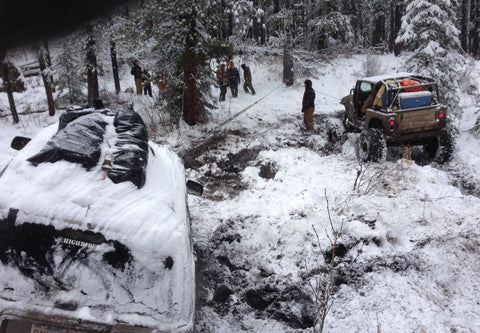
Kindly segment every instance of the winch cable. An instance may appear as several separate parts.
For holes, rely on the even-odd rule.
[[[283,84],[283,83],[273,89],[265,95],[253,103],[238,112],[221,123],[201,137],[200,136],[199,140],[203,140],[207,138],[209,136],[217,132],[224,126],[231,121],[235,119],[244,113],[252,107],[257,104],[271,94],[284,85]],[[230,106],[229,109],[230,111]]]
[[[252,107],[257,104],[277,90],[284,85],[281,83],[266,94],[253,103],[238,112],[232,116],[228,118],[203,135],[199,137],[196,141],[196,145],[200,145],[212,136],[219,132],[221,128],[247,111]],[[337,100],[341,100],[340,98],[320,92],[317,93],[333,98]],[[231,103],[232,97],[230,97],[229,104],[228,112],[230,113],[231,107]]]
[[[264,99],[278,89],[283,86],[283,83],[273,89],[265,95],[250,105],[238,112],[234,115],[218,125],[217,126],[214,130],[224,126],[226,124],[239,116],[244,113],[249,109]]]
[[[340,101],[342,99],[325,93],[323,93],[319,91],[317,91],[317,93],[331,98],[335,99]]]

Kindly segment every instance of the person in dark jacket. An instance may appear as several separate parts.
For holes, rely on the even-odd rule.
[[[150,73],[149,73],[147,68],[144,68],[142,78],[142,83],[144,91],[144,95],[148,95],[147,94],[151,97],[152,97],[151,77]]]
[[[308,79],[304,83],[305,87],[305,91],[303,96],[302,105],[302,111],[304,119],[304,122],[306,126],[307,130],[313,132],[314,128],[313,116],[315,105],[314,101],[315,99],[315,92],[312,86],[312,81]]]
[[[255,91],[252,84],[252,77],[250,68],[244,64],[241,65],[244,73],[244,83],[243,87],[246,93],[248,93],[250,88],[252,95],[255,95]]]
[[[136,94],[138,95],[142,95],[142,74],[143,76],[142,70],[139,64],[139,60],[135,60],[134,65],[131,70],[131,74],[135,77],[134,78],[136,89]]]
[[[227,71],[229,84],[231,89],[232,97],[237,97],[238,95],[238,86],[240,82],[240,76],[238,71],[236,67],[235,69],[234,62],[230,60],[229,68]]]
[[[217,83],[219,84],[220,88],[220,94],[219,101],[225,101],[226,91],[227,93],[228,82],[228,78],[227,73],[225,69],[225,64],[221,64],[221,65],[218,69],[216,75]]]

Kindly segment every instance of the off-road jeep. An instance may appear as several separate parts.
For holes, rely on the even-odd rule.
[[[380,161],[386,157],[387,145],[422,145],[430,157],[439,163],[443,163],[449,159],[452,147],[450,137],[446,129],[446,107],[439,102],[438,84],[431,78],[413,74],[400,73],[359,79],[349,95],[342,98],[341,102],[345,107],[344,125],[347,131],[356,131],[360,133],[356,146],[358,157],[364,161]]]

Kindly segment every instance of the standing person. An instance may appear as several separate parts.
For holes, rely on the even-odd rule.
[[[302,105],[302,111],[304,119],[304,122],[306,126],[307,130],[313,132],[314,128],[313,116],[315,105],[314,101],[315,99],[315,92],[312,86],[312,81],[308,79],[304,83],[305,87],[305,91],[303,96]]]
[[[250,88],[250,90],[253,96],[254,95],[256,94],[252,84],[252,78],[250,68],[244,64],[241,65],[244,73],[244,83],[243,87],[246,93],[248,93]]]
[[[219,84],[220,88],[220,94],[219,101],[225,101],[226,91],[227,93],[228,81],[228,77],[227,73],[225,69],[225,64],[221,64],[216,73],[217,83]]]
[[[142,84],[144,88],[144,95],[147,95],[147,92],[149,96],[152,97],[151,77],[151,76],[149,72],[148,73],[148,68],[144,68],[142,78]]]
[[[158,82],[157,80],[158,84],[159,92],[160,92],[166,89],[166,81],[163,74],[160,74],[158,77]]]
[[[135,60],[134,65],[131,70],[131,74],[135,77],[134,78],[136,89],[136,94],[138,95],[142,95],[142,70],[139,64],[139,60]]]
[[[230,60],[229,68],[227,71],[228,75],[228,79],[232,95],[232,97],[237,97],[238,95],[238,85],[240,82],[240,76],[238,71],[236,67],[235,69],[234,62]]]

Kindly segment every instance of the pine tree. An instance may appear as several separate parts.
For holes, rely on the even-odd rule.
[[[461,42],[463,50],[468,54],[475,56],[480,56],[480,49],[479,45],[480,39],[480,0],[460,0],[460,3],[458,11],[460,35]]]
[[[459,118],[458,104],[459,100],[457,93],[458,83],[457,66],[463,62],[463,56],[459,53],[460,48],[459,32],[455,25],[455,11],[457,4],[455,0],[410,0],[406,8],[406,12],[402,19],[402,27],[396,42],[401,44],[404,51],[411,51],[410,55],[406,61],[406,70],[421,73],[433,77],[438,80],[441,93],[445,103],[451,111],[449,114]]]
[[[230,1],[214,1],[184,0],[178,1],[164,0],[162,1],[146,1],[139,7],[126,25],[124,37],[126,41],[135,35],[136,45],[142,45],[143,51],[138,50],[138,54],[147,50],[154,56],[157,61],[154,71],[156,78],[162,76],[168,87],[161,93],[166,103],[166,107],[173,120],[182,117],[190,125],[206,119],[208,110],[212,105],[211,86],[214,81],[214,74],[209,65],[211,59],[218,59],[227,60],[231,55],[231,48],[226,40],[222,39],[223,33],[218,29],[224,25],[218,21],[218,17],[225,17],[225,11],[230,10]],[[154,44],[153,48],[148,46]]]
[[[98,20],[91,22],[94,31],[98,54],[97,61],[97,66],[99,69],[111,67],[115,90],[117,95],[121,92],[119,70],[119,59],[118,54],[122,54],[123,49],[121,32],[123,31],[125,23],[125,14],[127,6],[120,6],[112,10],[102,20]],[[110,66],[106,63],[101,62],[105,59],[110,59]],[[100,70],[98,74],[103,74],[103,70]],[[129,41],[133,44],[136,44],[135,41]]]
[[[313,5],[308,9],[309,17],[308,15],[309,40],[310,46],[314,49],[324,49],[337,45],[352,44],[354,36],[349,18],[342,13],[343,7],[342,2],[332,1],[323,1]]]
[[[58,86],[60,90],[60,94],[68,94],[68,99],[70,104],[79,104],[85,102],[85,98],[82,92],[82,87],[83,81],[81,67],[82,62],[80,56],[81,53],[79,44],[74,42],[80,38],[72,34],[71,38],[67,38],[63,44],[61,51],[56,58],[55,65],[56,69]]]
[[[480,1],[478,0],[473,0],[471,12],[471,17],[472,15],[471,22],[472,27],[471,30],[472,30],[471,37],[471,53],[476,57],[480,56]]]

